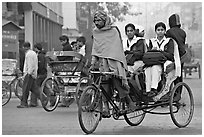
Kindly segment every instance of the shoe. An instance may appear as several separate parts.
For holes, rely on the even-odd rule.
[[[149,95],[148,94],[148,92],[145,92],[145,91],[141,93],[145,96]]]
[[[111,116],[110,111],[103,111],[102,114],[102,118],[110,118]]]
[[[152,88],[150,92],[149,91],[147,96],[149,97],[152,97],[157,95],[157,90]]]
[[[22,105],[17,106],[17,108],[28,108],[28,105],[24,105],[20,104]]]
[[[41,101],[42,106],[46,106],[48,103],[48,99],[46,98],[45,100]]]
[[[111,117],[109,109],[109,103],[106,101],[104,101],[104,109],[102,113],[102,118],[110,118]]]
[[[39,105],[35,104],[31,104],[27,107],[37,107]]]
[[[62,104],[61,104],[57,107],[66,107],[66,105]],[[54,106],[54,105],[53,104],[53,106]]]
[[[175,95],[173,99],[175,102],[179,102],[181,98],[181,94],[177,93],[177,95]]]
[[[40,98],[40,99],[42,106],[46,106],[48,103],[48,98],[47,97],[43,92]]]
[[[125,101],[128,107],[131,111],[134,111],[138,108],[132,100],[129,95],[125,97]]]

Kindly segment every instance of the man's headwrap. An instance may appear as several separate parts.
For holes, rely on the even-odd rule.
[[[107,26],[109,29],[109,25],[110,27],[113,23],[110,16],[107,16],[109,15],[105,12],[100,10],[98,11],[96,11],[94,15],[94,20],[92,21],[95,21],[96,19],[100,19],[105,23],[105,27],[104,25],[105,29]]]
[[[102,11],[96,11],[94,15],[94,22],[95,20],[95,19],[99,18],[105,22],[107,18],[107,16],[108,16],[106,12]]]

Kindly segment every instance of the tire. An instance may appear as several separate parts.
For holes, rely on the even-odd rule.
[[[19,78],[16,80],[16,81],[15,85],[14,90],[15,95],[21,100],[22,99],[23,91],[23,79]]]
[[[98,125],[100,120],[101,120],[102,104],[102,96],[101,96],[99,91],[93,86],[87,86],[89,87],[85,88],[80,98],[79,102],[78,111],[78,115],[79,123],[81,128],[86,134],[90,134],[94,132]]]
[[[58,105],[60,98],[60,91],[57,81],[51,78],[46,78],[43,82],[41,87],[42,89],[42,94],[45,94],[47,98],[48,102],[49,103],[47,103],[43,105],[42,105],[44,109],[48,112],[53,112],[51,111],[55,110]]]
[[[127,123],[131,126],[138,126],[140,124],[142,124],[140,123],[144,120],[145,116],[146,113],[142,110],[137,110],[139,111],[135,111],[124,115],[124,118]],[[123,102],[123,106],[124,108],[124,104]]]
[[[182,128],[187,126],[191,121],[193,116],[194,110],[194,101],[192,92],[190,88],[186,83],[182,82],[181,82],[177,84],[176,84],[172,91],[171,97],[170,100],[170,114],[173,122],[177,127]],[[181,95],[179,98],[178,89],[178,88],[182,89]]]
[[[11,92],[11,88],[9,84],[4,81],[2,81],[2,106],[4,106],[10,101],[12,93]]]
[[[80,79],[77,85],[76,89],[75,98],[77,105],[78,107],[79,105],[79,100],[83,91],[87,86],[91,85],[92,81],[89,77],[84,77]]]

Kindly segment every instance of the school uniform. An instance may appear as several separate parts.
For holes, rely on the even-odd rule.
[[[124,50],[126,54],[126,51],[130,51],[134,53],[132,54],[135,54],[136,59],[134,63],[135,64],[126,64],[128,65],[128,69],[130,72],[134,72],[136,70],[140,67],[144,66],[144,64],[142,60],[142,56],[144,55],[145,49],[145,40],[143,38],[134,36],[132,40],[131,41],[128,39],[124,40],[127,42],[123,43]]]
[[[172,39],[164,37],[160,42],[157,38],[150,39],[150,41],[148,50],[156,49],[161,51],[167,59],[167,60],[164,64],[164,68],[165,70],[166,66],[174,61],[174,44]],[[162,68],[162,66],[160,65],[152,65],[154,66],[148,67],[145,69],[146,85],[146,92],[150,92],[151,90],[151,88],[156,89],[157,89],[159,81],[161,80]]]

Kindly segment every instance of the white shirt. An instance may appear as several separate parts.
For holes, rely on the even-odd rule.
[[[123,41],[123,47],[124,51],[129,50],[130,50],[130,47],[140,39],[141,39],[141,37],[137,37],[135,35],[131,41],[127,38],[124,40]],[[127,41],[129,45],[129,46],[128,48]]]
[[[164,46],[169,42],[170,38],[166,38],[165,35],[162,39],[162,40],[159,41],[157,38],[154,38],[150,39],[152,43],[153,47],[154,48],[158,50],[160,50],[164,51]],[[159,45],[160,45],[160,46],[159,47]]]
[[[79,53],[82,54],[84,57],[85,55],[85,45],[84,45],[80,48]]]
[[[38,58],[36,53],[32,50],[29,50],[26,52],[24,64],[24,70],[23,68],[24,75],[28,74],[32,75],[33,78],[37,78],[38,63]]]

